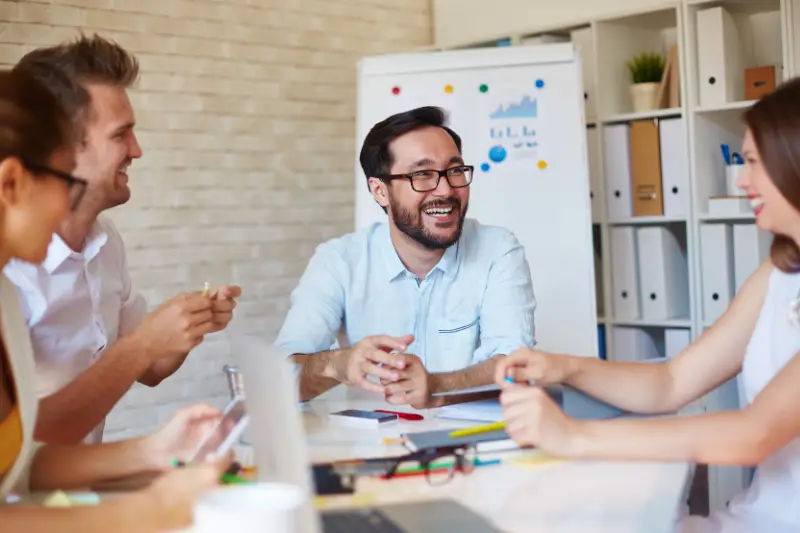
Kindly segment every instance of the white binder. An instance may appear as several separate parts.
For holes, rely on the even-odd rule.
[[[719,105],[729,102],[740,101],[744,96],[744,61],[740,38],[732,15],[721,6],[698,11],[696,15],[698,62],[698,81],[700,85],[700,104],[704,107]]]
[[[666,328],[664,331],[664,343],[665,359],[671,359],[677,355],[690,344],[690,329],[674,328]]]
[[[633,212],[631,190],[631,178],[629,148],[629,124],[615,124],[603,127],[603,161],[604,169],[607,221],[623,221],[632,218]]]
[[[636,236],[632,227],[614,227],[609,230],[610,236],[610,243],[611,263],[615,266],[612,270],[613,308],[614,317],[618,319],[637,319],[641,317],[641,308],[639,290],[638,271],[636,245]]]
[[[685,133],[683,117],[659,120],[659,132],[661,159],[662,181],[662,195],[664,206],[664,215],[668,217],[683,217],[688,215],[690,198],[689,173],[689,167],[687,151],[687,138]]]
[[[688,266],[685,251],[685,239],[682,246],[677,235],[664,226],[638,227],[636,234],[642,315],[644,319],[661,319],[684,318],[689,316]]]
[[[597,100],[595,82],[595,67],[594,46],[592,29],[588,27],[575,30],[571,32],[571,39],[579,55],[582,69],[582,79],[584,90],[585,121],[593,123],[596,119]]]
[[[588,164],[590,188],[592,216],[592,223],[600,223],[602,211],[602,189],[600,181],[600,176],[601,170],[599,164],[599,159],[598,130],[594,126],[587,129],[587,155]]]
[[[620,362],[632,362],[659,359],[661,356],[655,337],[649,333],[646,329],[635,327],[630,327],[614,326],[612,330],[612,350],[610,356],[610,360]]]
[[[772,240],[772,235],[759,229],[753,222],[746,224],[737,224],[733,226],[733,247],[734,253],[733,260],[734,268],[735,290],[739,291],[746,280],[768,256]]]
[[[708,323],[715,321],[724,313],[734,294],[734,287],[732,229],[729,224],[703,224],[700,228],[702,300],[703,304],[703,318]]]

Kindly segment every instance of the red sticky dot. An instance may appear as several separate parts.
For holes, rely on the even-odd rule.
[[[395,86],[392,90],[392,93],[396,95],[400,93],[400,88]]]

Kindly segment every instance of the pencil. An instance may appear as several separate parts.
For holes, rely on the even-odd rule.
[[[447,435],[451,438],[455,438],[474,435],[493,431],[505,429],[505,423],[503,421],[476,427],[453,431]]]

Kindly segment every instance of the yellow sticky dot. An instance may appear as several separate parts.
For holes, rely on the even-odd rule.
[[[538,168],[540,169],[544,169],[548,166],[547,165],[546,161],[542,160],[541,159],[538,163]]]
[[[453,91],[453,86],[448,84],[449,85],[446,85],[444,89],[446,93],[452,93]]]

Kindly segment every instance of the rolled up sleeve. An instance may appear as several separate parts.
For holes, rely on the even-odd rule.
[[[291,295],[291,305],[284,322],[275,342],[276,346],[282,353],[293,354],[311,354],[329,350],[334,344],[343,321],[345,293],[343,282],[345,276],[343,260],[333,243],[326,243],[318,247]]]
[[[524,249],[517,239],[509,231],[502,241],[498,256],[491,266],[480,312],[480,344],[473,354],[473,364],[481,362],[495,355],[506,355],[522,347],[532,347],[536,344],[534,319],[536,304],[529,268]]]

